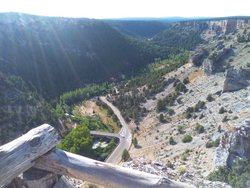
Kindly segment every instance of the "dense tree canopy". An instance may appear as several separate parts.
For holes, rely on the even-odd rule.
[[[64,150],[74,153],[90,157],[93,157],[94,155],[92,148],[91,150],[93,138],[91,137],[89,129],[87,124],[84,123],[78,126],[74,129],[67,135],[65,137],[59,144],[58,147]]]

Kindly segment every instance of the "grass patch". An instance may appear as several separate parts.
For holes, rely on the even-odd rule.
[[[114,121],[113,118],[108,115],[108,110],[96,105],[95,106],[95,111],[99,116],[104,124],[105,124],[112,127],[113,132],[118,133],[120,131],[120,127],[117,122]]]
[[[96,105],[94,102],[90,101],[89,100],[87,105],[87,102],[80,104],[82,105],[75,106],[72,112],[74,116],[74,120],[75,119],[78,121],[85,121],[88,116],[91,116],[90,120],[91,119],[98,119],[98,124],[95,123],[91,124],[90,130],[102,131],[107,132],[118,133],[120,130],[120,126],[119,128],[118,122],[114,121],[114,119],[108,114],[108,110]],[[85,112],[82,108],[87,108],[92,110],[93,112],[93,114],[91,115]]]

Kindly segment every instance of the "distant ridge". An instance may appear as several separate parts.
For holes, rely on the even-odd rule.
[[[212,20],[217,21],[221,20],[234,19],[250,19],[250,16],[230,16],[226,17],[209,17],[193,18],[193,19],[191,18],[187,20],[182,20],[185,21],[196,21],[194,20],[203,21],[214,21]]]
[[[189,20],[191,18],[179,17],[130,17],[132,18],[127,17],[129,18],[112,18],[102,19],[104,20],[113,21],[111,20],[116,21],[158,21],[171,23],[172,22],[176,22]]]

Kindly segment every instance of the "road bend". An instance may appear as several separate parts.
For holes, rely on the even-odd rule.
[[[100,96],[100,100],[108,105],[112,110],[117,117],[120,122],[122,126],[121,130],[120,130],[119,134],[110,133],[106,133],[94,132],[102,135],[99,136],[106,136],[104,135],[111,137],[111,136],[120,138],[119,139],[119,144],[106,160],[106,162],[110,163],[117,164],[121,161],[121,157],[124,150],[125,149],[129,149],[131,145],[132,141],[132,135],[128,125],[121,114],[120,110],[116,107],[110,102],[108,101],[106,97],[102,96],[101,98]]]

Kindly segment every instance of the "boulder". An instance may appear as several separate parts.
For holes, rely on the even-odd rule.
[[[36,168],[32,168],[23,173],[23,180],[25,183],[27,188],[52,188],[58,181],[58,175],[46,171],[35,169]]]
[[[226,74],[226,78],[224,82],[223,92],[225,92],[236,91],[244,88],[250,85],[250,69],[246,69],[240,68],[241,69],[236,69],[233,67],[232,67],[228,69]]]
[[[53,187],[54,188],[74,188],[77,186],[72,185],[65,176],[62,176],[59,180]]]

